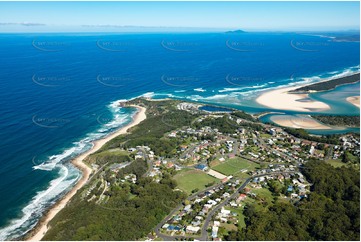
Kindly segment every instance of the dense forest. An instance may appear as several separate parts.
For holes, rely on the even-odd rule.
[[[340,137],[340,135],[333,135],[335,134],[330,135],[320,136],[310,135],[306,130],[302,129],[298,129],[286,127],[285,126],[284,131],[298,138],[306,139],[312,141],[324,143],[339,145],[341,143],[339,139]]]
[[[323,82],[321,82],[306,86],[293,90],[292,93],[299,92],[321,91],[331,90],[340,85],[352,83],[356,82],[360,80],[360,74],[358,73],[359,74],[355,74],[348,76],[339,78]]]
[[[135,184],[123,184],[123,187],[112,187],[110,194],[112,195],[106,204],[98,204],[82,199],[79,193],[75,196],[70,204],[60,212],[56,216],[50,223],[51,228],[44,237],[43,240],[125,240],[138,240],[145,236],[175,207],[185,199],[186,195],[179,191],[172,191],[176,183],[168,177],[163,179],[160,183],[153,182],[151,178],[142,178]]]
[[[253,122],[257,121],[252,115],[245,113],[247,112],[241,111],[236,111],[231,114],[237,117],[250,121],[254,121]]]
[[[312,115],[312,119],[313,118],[325,124],[327,124],[337,126],[357,127],[360,127],[360,116],[349,116],[331,115]]]
[[[237,231],[230,232],[226,238],[228,240],[329,240],[360,240],[360,175],[359,171],[352,168],[340,167],[342,168],[335,168],[321,161],[311,160],[303,168],[303,172],[305,176],[312,184],[310,196],[295,204],[287,203],[277,200],[270,206],[260,211],[256,211],[254,205],[247,205],[244,210],[246,227]]]

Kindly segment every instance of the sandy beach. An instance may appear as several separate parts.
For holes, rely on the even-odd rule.
[[[270,118],[270,120],[277,124],[282,126],[295,128],[310,129],[332,129],[331,127],[323,124],[312,118],[308,116],[302,116],[282,115],[275,115]]]
[[[359,108],[360,108],[360,96],[351,96],[347,98],[346,99],[346,100]]]
[[[256,100],[259,104],[273,109],[286,110],[308,112],[317,111],[321,111],[330,109],[330,106],[322,102],[316,101],[309,99],[309,94],[300,94],[288,93],[291,91],[301,86],[297,87],[290,87],[272,90],[264,93],[259,96]]]
[[[80,155],[73,160],[72,159],[72,164],[81,170],[83,175],[81,179],[77,183],[70,192],[69,192],[48,211],[47,213],[37,225],[30,234],[32,235],[26,240],[38,241],[42,239],[48,229],[48,224],[55,216],[61,209],[63,209],[80,188],[84,186],[88,180],[91,173],[92,173],[92,169],[83,162],[86,157],[91,154],[97,151],[107,142],[119,135],[126,133],[128,129],[139,124],[141,122],[146,119],[146,108],[140,106],[132,105],[130,106],[135,107],[139,110],[135,116],[134,115],[133,121],[124,127],[109,135],[102,139],[95,141],[93,148],[86,152]]]

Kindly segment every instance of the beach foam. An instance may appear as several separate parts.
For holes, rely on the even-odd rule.
[[[200,92],[206,92],[206,90],[202,88],[196,88],[192,90],[195,90],[193,91]]]
[[[61,164],[56,166],[59,170],[58,173],[59,177],[51,181],[47,189],[42,191],[38,192],[27,205],[21,211],[23,215],[21,218],[15,219],[11,221],[9,225],[4,228],[0,230],[0,240],[8,240],[13,239],[19,236],[19,235],[24,234],[31,229],[36,225],[37,221],[41,217],[48,207],[55,203],[58,197],[68,191],[71,186],[73,186],[80,177],[80,173],[76,168]]]
[[[38,192],[25,207],[21,210],[22,216],[19,218],[12,220],[9,225],[0,230],[0,240],[7,240],[21,236],[34,227],[46,209],[55,203],[58,198],[60,197],[74,185],[80,176],[80,171],[67,162],[78,155],[92,148],[94,141],[106,136],[114,130],[130,122],[134,113],[127,113],[123,112],[124,108],[119,107],[119,102],[128,101],[123,99],[112,102],[107,106],[112,114],[113,118],[104,124],[100,123],[101,127],[94,132],[88,133],[85,138],[73,143],[72,147],[66,149],[61,153],[56,155],[52,155],[39,164],[38,165],[36,157],[33,158],[34,167],[32,169],[50,172],[58,171],[58,177],[50,182],[48,187],[44,190]],[[143,95],[150,95],[147,93]]]

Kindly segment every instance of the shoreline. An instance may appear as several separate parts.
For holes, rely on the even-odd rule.
[[[325,111],[331,109],[329,105],[323,102],[314,100],[310,98],[309,94],[319,92],[323,92],[321,91],[298,92],[297,90],[310,86],[316,85],[327,82],[332,81],[332,80],[323,80],[315,83],[301,84],[293,86],[273,89],[274,90],[267,91],[258,96],[255,101],[261,105],[272,109],[290,111],[310,112],[319,111]],[[351,84],[353,83],[347,83],[348,84],[341,84],[336,86]],[[353,74],[346,77],[351,77],[357,74]],[[337,81],[339,79],[332,79]],[[351,102],[353,104],[357,106],[355,103]],[[360,81],[356,81],[356,83]]]
[[[280,115],[275,115],[271,117],[270,116],[270,120],[276,124],[277,124],[284,127],[299,128],[311,130],[315,129],[318,130],[330,130],[333,128],[330,126],[322,123],[314,119],[308,115],[306,116],[300,116]]]
[[[347,101],[357,107],[360,108],[360,96],[349,96],[351,97],[347,97],[346,100]]]
[[[289,92],[301,86],[296,87],[289,87],[281,88],[265,92],[258,97],[254,100],[259,104],[263,106],[278,110],[295,111],[306,112],[319,111],[323,111],[331,109],[328,104],[318,101],[311,100],[309,97],[309,94],[291,93]]]
[[[51,220],[55,217],[58,212],[66,206],[71,199],[77,192],[80,189],[88,182],[90,175],[93,171],[84,161],[89,155],[97,151],[106,143],[117,136],[127,133],[129,129],[137,125],[141,122],[146,119],[146,108],[136,105],[130,105],[126,107],[134,107],[138,109],[137,113],[134,115],[133,119],[130,123],[114,132],[101,139],[97,140],[93,142],[93,147],[89,150],[81,154],[70,162],[82,172],[82,177],[70,191],[66,194],[54,205],[45,213],[34,228],[25,234],[26,241],[40,241],[48,230],[48,225]]]

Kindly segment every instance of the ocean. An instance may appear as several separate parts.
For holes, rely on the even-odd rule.
[[[33,228],[46,209],[71,188],[82,174],[69,163],[70,158],[91,148],[91,141],[98,139],[131,121],[134,109],[117,107],[117,101],[143,96],[156,98],[173,98],[240,109],[251,112],[268,111],[253,101],[254,97],[263,91],[296,83],[310,83],[324,79],[350,74],[359,71],[359,42],[334,42],[328,37],[290,33],[253,33],[235,34],[215,33],[189,34],[183,33],[163,34],[0,34],[0,112],[1,116],[0,129],[0,180],[0,240],[16,238]],[[315,94],[313,98],[331,103],[332,109],[327,113],[359,114],[359,109],[346,102],[335,102],[335,97],[342,99],[347,96],[360,95],[359,83],[337,88],[333,91]]]

